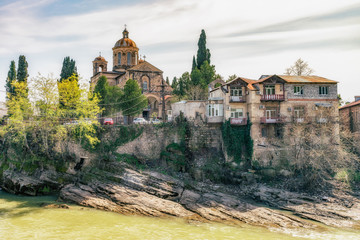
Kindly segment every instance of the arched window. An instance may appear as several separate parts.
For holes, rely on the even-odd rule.
[[[121,65],[121,53],[118,53],[118,65]]]
[[[147,91],[148,88],[148,84],[145,80],[143,83],[143,90],[146,91]]]
[[[131,54],[129,51],[127,54],[127,65],[131,65]]]

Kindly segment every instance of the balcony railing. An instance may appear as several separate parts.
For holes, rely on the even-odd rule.
[[[224,118],[223,116],[208,116],[207,118],[207,122],[210,123],[222,123]]]
[[[230,121],[231,125],[246,125],[247,123],[247,118],[241,117],[243,118],[230,118]]]
[[[261,117],[260,120],[261,123],[284,123],[286,119],[285,117],[270,117],[272,118],[265,117]]]
[[[283,94],[272,94],[268,95],[262,95],[261,97],[261,101],[284,101],[285,99],[285,95]]]
[[[245,96],[230,96],[230,101],[231,103],[240,102],[246,102]]]

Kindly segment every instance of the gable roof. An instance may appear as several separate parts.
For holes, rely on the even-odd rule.
[[[139,64],[132,67],[133,68],[128,69],[128,71],[133,71],[150,72],[156,72],[163,73],[163,71],[162,71],[151,64],[149,62],[145,61],[140,63]]]
[[[355,106],[360,105],[360,100],[356,101],[355,101],[345,105],[339,108],[339,110]]]
[[[285,75],[269,75],[269,76],[262,78],[257,81],[259,83],[263,82],[275,76],[280,78],[286,82],[291,84],[294,83],[317,84],[335,84],[339,82],[322,77],[316,76],[310,75],[312,76],[305,76]],[[267,75],[262,75],[265,76]]]
[[[257,90],[252,84],[257,82],[256,80],[248,79],[243,77],[239,77],[231,81],[226,83],[225,85],[229,85],[236,81],[241,80],[247,84],[247,88],[250,90]]]

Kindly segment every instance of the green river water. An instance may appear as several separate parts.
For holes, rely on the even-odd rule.
[[[112,239],[189,239],[193,240],[198,239],[267,239],[291,240],[294,239],[360,239],[360,232],[349,229],[345,230],[331,229],[321,232],[306,230],[291,231],[275,229],[273,230],[245,225],[241,227],[235,227],[219,224],[197,223],[189,224],[182,220],[178,219],[163,219],[133,216],[124,216],[119,214],[81,207],[79,206],[73,206],[69,209],[49,209],[40,207],[41,203],[53,203],[57,197],[28,197],[11,195],[0,190],[0,240],[33,239],[47,240],[54,239],[81,240],[79,239],[97,239],[101,240]]]

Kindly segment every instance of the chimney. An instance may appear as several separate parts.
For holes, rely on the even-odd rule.
[[[359,101],[360,100],[360,96],[355,96],[355,101]]]

